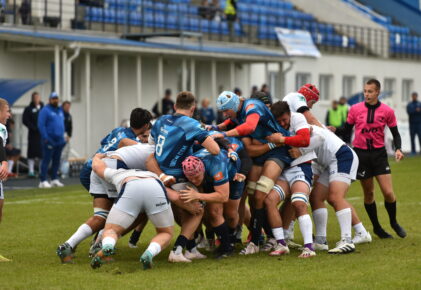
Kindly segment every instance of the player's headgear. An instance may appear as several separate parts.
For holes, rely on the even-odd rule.
[[[240,101],[239,96],[234,93],[230,91],[223,91],[219,96],[216,103],[217,103],[217,108],[222,111],[231,109],[235,112],[237,112]]]
[[[183,170],[185,176],[194,176],[198,174],[202,173],[206,170],[205,169],[203,162],[197,157],[193,156],[189,156],[182,162],[182,166]]]
[[[319,91],[315,85],[311,84],[304,84],[298,91],[298,93],[302,94],[306,99],[307,102],[311,100],[314,100],[316,103],[319,99]]]

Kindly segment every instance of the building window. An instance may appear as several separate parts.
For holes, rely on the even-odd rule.
[[[413,80],[409,79],[403,79],[402,82],[402,95],[401,97],[402,101],[407,102],[410,100],[410,94],[412,93],[413,89]]]
[[[297,73],[296,76],[296,90],[298,90],[303,85],[311,82],[311,75],[308,73]]]
[[[384,96],[385,98],[392,97],[395,95],[396,91],[396,80],[391,78],[385,78],[384,82],[384,86],[383,90]]]
[[[351,97],[355,92],[355,86],[356,80],[355,76],[345,76],[343,77],[342,86],[342,96],[346,97],[347,98]]]
[[[333,76],[331,75],[320,75],[319,78],[319,83],[320,99],[323,100],[327,100],[335,98],[332,96],[333,90],[332,86],[333,84]]]

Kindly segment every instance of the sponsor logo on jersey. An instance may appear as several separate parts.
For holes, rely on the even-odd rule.
[[[379,128],[372,128],[368,129],[364,128],[360,131],[364,134],[365,133],[375,133],[379,131]]]
[[[223,179],[224,176],[223,176],[222,172],[218,172],[218,173],[213,176],[215,177],[213,177],[215,181],[219,181]]]
[[[253,108],[254,108],[255,105],[253,104],[251,104],[246,107],[246,112],[247,112]]]
[[[161,202],[154,205],[157,207],[163,206],[167,204],[166,202]]]

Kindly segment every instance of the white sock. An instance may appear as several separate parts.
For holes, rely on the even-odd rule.
[[[289,240],[290,238],[290,237],[288,229],[283,228],[283,232],[285,240]]]
[[[108,245],[111,246],[113,249],[116,243],[116,240],[114,238],[110,237],[104,237],[102,241],[102,248],[105,248],[107,244]]]
[[[351,239],[351,229],[352,217],[351,210],[350,208],[346,208],[344,209],[336,212],[336,216],[337,216],[340,227],[341,235],[341,239],[345,239],[348,243]]]
[[[102,229],[98,232],[97,239],[95,241],[96,243],[102,240],[103,233],[104,229]]]
[[[15,161],[11,160],[6,161],[8,162],[8,169],[10,173],[11,173],[13,169],[14,162]]]
[[[278,227],[280,228],[272,228],[272,232],[274,236],[277,241],[279,240],[283,240],[284,238],[284,231],[282,227]]]
[[[304,243],[304,244],[308,244],[313,243],[312,230],[312,222],[309,214],[308,214],[298,217],[298,220],[301,232],[303,237]]]
[[[78,229],[66,242],[73,248],[79,244],[82,241],[91,235],[92,235],[93,232],[89,225],[85,224],[82,224]]]
[[[328,213],[327,208],[321,208],[314,210],[312,214],[315,226],[315,236],[324,237],[328,236],[327,235],[327,227]]]
[[[30,173],[34,173],[34,169],[35,161],[34,159],[28,159],[27,162],[28,160],[28,165],[29,171]]]
[[[179,245],[178,245],[175,251],[175,254],[178,255],[182,253],[183,248]]]
[[[367,232],[365,228],[362,223],[362,222],[359,223],[353,226],[354,229],[356,233],[360,233],[363,236],[367,235]]]
[[[149,251],[154,257],[159,254],[161,250],[161,246],[157,243],[155,242],[151,242],[148,247],[146,251]]]

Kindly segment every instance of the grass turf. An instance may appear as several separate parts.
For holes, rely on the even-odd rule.
[[[0,264],[0,289],[89,289],[152,288],[156,289],[171,288],[264,288],[268,289],[289,288],[308,288],[312,289],[335,288],[399,288],[412,289],[421,288],[421,255],[418,251],[421,239],[421,229],[418,223],[421,218],[421,203],[419,185],[421,175],[419,171],[421,158],[409,158],[398,164],[391,160],[394,188],[398,198],[398,220],[407,231],[408,237],[404,239],[398,238],[390,227],[378,187],[376,191],[379,219],[386,230],[394,235],[395,239],[381,240],[372,234],[374,239],[371,244],[358,245],[355,253],[347,255],[334,256],[319,252],[315,258],[302,260],[297,258],[299,252],[292,250],[290,255],[279,258],[269,256],[265,253],[246,257],[237,255],[227,259],[217,261],[211,258],[187,264],[169,264],[167,260],[169,249],[164,250],[156,259],[153,270],[143,271],[139,262],[139,257],[146,247],[154,232],[153,228],[148,225],[141,237],[138,250],[127,247],[128,236],[124,237],[117,244],[118,250],[113,264],[104,265],[100,269],[92,270],[89,265],[90,259],[87,255],[89,244],[88,239],[78,246],[75,264],[61,265],[55,253],[57,246],[66,240],[92,212],[91,198],[81,186],[71,186],[61,189],[9,191],[5,193],[6,197],[3,215],[3,221],[0,225],[0,254],[14,261]],[[360,217],[368,230],[373,230],[363,207],[363,201],[361,187],[357,182],[352,185],[348,197],[356,208]],[[333,211],[329,208],[328,240],[331,247],[339,238],[339,228]],[[296,225],[296,241],[302,242],[298,226]]]

